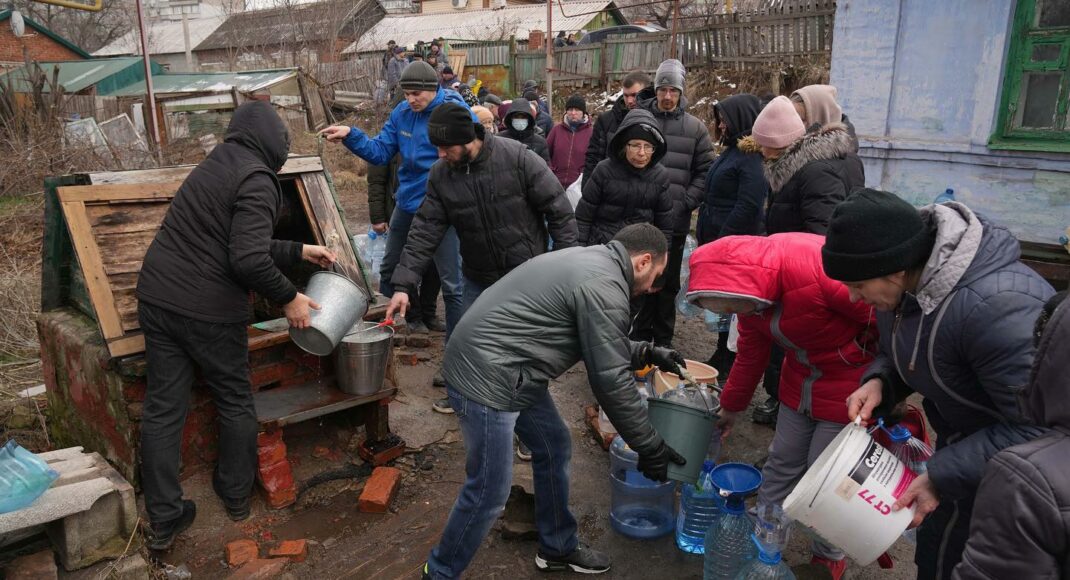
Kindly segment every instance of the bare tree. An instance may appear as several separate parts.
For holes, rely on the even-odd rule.
[[[92,52],[123,36],[134,27],[134,17],[131,3],[124,0],[103,0],[103,9],[98,12],[79,10],[34,2],[30,0],[15,0],[15,6],[22,12],[67,39],[87,52]]]

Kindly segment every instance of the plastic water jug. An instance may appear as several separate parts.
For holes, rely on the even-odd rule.
[[[693,237],[688,235],[685,241],[685,246],[682,261],[681,272],[680,276],[681,282],[680,289],[676,298],[676,306],[678,311],[684,316],[688,318],[697,318],[703,316],[703,309],[696,305],[692,304],[685,299],[687,291],[689,279],[689,259],[692,253],[697,247],[697,243]]]
[[[934,201],[935,204],[939,204],[950,201],[956,201],[954,190],[951,188],[947,188],[945,191],[937,196]]]
[[[53,481],[59,477],[58,473],[48,467],[47,463],[19,445],[13,440],[9,440],[0,450],[0,513],[12,512],[28,506],[49,488]]]
[[[682,484],[680,504],[675,537],[678,549],[688,553],[701,554],[705,552],[705,534],[720,513],[723,501],[717,488],[713,485],[711,474],[715,466],[714,461],[706,460],[696,485]]]
[[[670,533],[674,526],[674,491],[675,483],[671,482],[657,482],[647,479],[637,469],[638,454],[627,446],[621,437],[617,435],[612,444],[610,450],[611,472],[611,488],[612,492],[610,518],[612,527],[619,533],[628,537],[639,539],[657,538]]]
[[[758,506],[755,530],[751,538],[757,550],[757,557],[746,564],[736,577],[737,580],[794,580],[795,575],[782,559],[782,552],[787,545],[790,534],[791,522],[784,513],[780,505],[771,504]]]
[[[762,480],[761,473],[751,465],[737,463],[728,463],[715,467],[711,474],[711,478],[725,502],[722,510],[708,531],[705,540],[704,580],[732,580],[755,555],[756,549],[751,537],[753,525],[745,510],[745,498],[757,490]]]
[[[636,380],[635,384],[643,406],[647,408],[647,399],[650,395],[650,391],[648,379],[648,374],[635,373]],[[599,418],[598,418],[600,430],[604,433],[614,434],[618,432],[616,428],[612,423],[601,407],[599,409]]]

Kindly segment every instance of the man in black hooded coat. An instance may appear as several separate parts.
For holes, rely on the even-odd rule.
[[[549,150],[545,138],[537,133],[535,117],[531,112],[532,105],[527,99],[519,98],[513,100],[505,117],[504,122],[505,130],[501,135],[523,143],[545,161],[548,167],[550,163]],[[517,128],[517,122],[524,127]]]
[[[141,475],[146,507],[152,527],[151,550],[166,550],[195,517],[196,505],[190,500],[183,500],[179,476],[183,428],[190,401],[195,368],[199,368],[205,384],[212,393],[219,418],[219,458],[212,484],[233,521],[248,518],[257,460],[257,422],[248,370],[248,346],[249,290],[281,306],[291,326],[308,327],[311,309],[320,307],[303,294],[278,269],[305,260],[327,267],[336,259],[326,247],[271,239],[282,196],[277,174],[287,159],[289,144],[288,129],[270,104],[257,100],[237,107],[222,143],[192,171],[180,187],[144,259],[137,285],[139,323],[146,342],[147,388],[141,424]]]

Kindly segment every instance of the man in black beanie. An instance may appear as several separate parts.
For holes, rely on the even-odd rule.
[[[875,416],[888,415],[912,391],[924,395],[924,409],[936,432],[939,446],[926,468],[898,499],[893,510],[915,505],[914,527],[918,525],[916,559],[919,578],[950,577],[962,553],[968,533],[974,496],[988,459],[1004,448],[1029,441],[1044,432],[1021,414],[1016,393],[1028,382],[1033,359],[1033,324],[1053,290],[1039,275],[1019,262],[1019,243],[1008,230],[981,217],[959,202],[949,202],[917,209],[890,193],[869,189],[856,190],[833,211],[822,254],[825,274],[846,284],[853,300],[861,300],[877,309],[880,351],[863,378],[863,385],[847,399],[849,417],[869,421]]]
[[[387,319],[396,311],[404,315],[409,305],[409,289],[417,287],[440,242],[450,229],[455,229],[460,239],[463,296],[461,315],[469,308],[481,292],[517,266],[546,251],[550,237],[555,250],[577,245],[578,232],[571,206],[559,182],[540,157],[519,142],[484,133],[483,126],[472,120],[470,111],[462,106],[447,102],[431,114],[427,130],[431,143],[438,149],[439,161],[430,169],[426,196],[416,215],[391,282],[395,290],[386,314]],[[446,398],[434,404],[436,412],[453,413]]]

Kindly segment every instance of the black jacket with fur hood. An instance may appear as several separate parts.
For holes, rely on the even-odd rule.
[[[861,160],[855,153],[855,144],[845,125],[838,123],[832,123],[805,135],[787,147],[779,157],[764,164],[765,175],[771,190],[766,213],[766,230],[768,234],[791,232],[806,232],[825,235],[834,207],[843,201],[851,190],[865,185],[864,171]],[[744,152],[761,151],[752,136],[741,141],[739,147]]]

